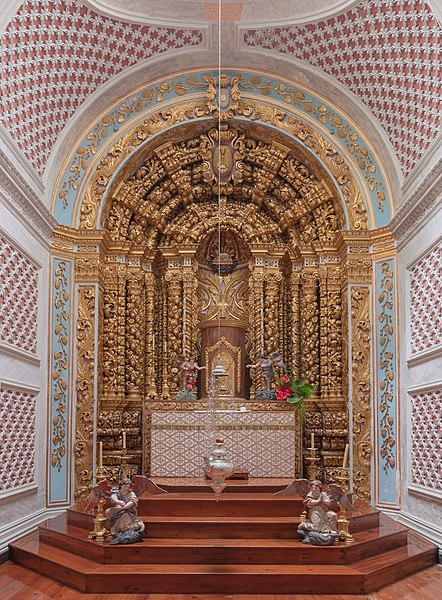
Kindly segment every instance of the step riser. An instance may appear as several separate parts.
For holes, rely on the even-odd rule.
[[[193,516],[197,514],[202,517],[219,516],[226,517],[249,516],[247,517],[258,516],[270,517],[273,516],[298,516],[303,510],[303,506],[301,502],[297,500],[291,501],[255,501],[251,504],[250,502],[230,500],[226,498],[222,499],[217,503],[214,498],[203,501],[170,500],[162,501],[155,500],[151,501],[145,500],[140,500],[138,507],[138,511],[140,515],[149,516]]]
[[[244,484],[231,485],[227,484],[221,495],[233,493],[245,493],[249,494],[260,493],[267,493],[274,494],[284,489],[284,486],[278,486],[270,484],[268,485],[259,485],[255,486]],[[164,484],[160,483],[160,487],[164,490],[170,493],[197,493],[195,494],[204,493],[206,494],[211,492],[211,489],[209,485],[203,486],[205,485],[183,485],[179,486]]]
[[[165,515],[164,522],[156,523],[150,523],[149,517],[140,513],[139,518],[144,521],[150,537],[192,538],[197,537],[241,538],[251,536],[257,538],[273,537],[286,539],[293,537],[293,531],[296,531],[298,519],[293,515],[289,515],[294,519],[293,524],[275,524],[263,522],[255,525],[247,523],[206,523],[182,522],[178,523],[168,522]],[[349,517],[349,530],[354,533],[379,526],[379,513],[370,513],[365,515],[361,515],[356,518]],[[68,524],[90,531],[94,529],[93,516],[85,513],[77,513],[69,509],[68,514]],[[160,530],[161,534],[156,535]]]
[[[179,593],[246,594],[294,594],[330,594],[330,575],[312,577],[308,572],[308,566],[304,575],[273,574],[222,574],[216,573],[206,574],[183,574],[177,573],[137,576],[135,572],[131,574],[101,575],[91,574],[86,578],[81,574],[21,550],[13,549],[11,553],[11,560],[25,567],[86,593],[108,593],[111,588],[113,593],[175,593],[179,589]],[[333,575],[333,589],[345,589],[346,594],[365,594],[397,579],[399,574],[394,570],[384,569],[383,573],[378,573],[371,579],[364,580],[363,576]],[[401,577],[407,575],[434,564],[434,552],[400,562]]]
[[[201,596],[208,594],[321,594],[330,593],[330,586],[329,577],[319,578],[313,578],[309,575],[265,575],[261,574],[229,575],[212,573],[201,575],[196,574],[188,575],[174,574],[168,577],[158,576],[151,576],[137,583],[136,576],[132,575],[123,580],[119,577],[107,576],[106,581],[98,576],[92,576],[88,582],[87,593],[99,593],[108,592],[111,588],[114,593],[132,593],[147,594],[151,593],[176,594],[178,589],[180,594],[197,594]],[[358,576],[334,576],[334,584],[337,589],[345,589],[346,593],[355,594],[362,594],[364,587],[363,578]]]
[[[236,547],[222,548],[210,546],[149,546],[149,537],[145,541],[145,545],[110,547],[72,538],[61,533],[40,527],[40,540],[45,543],[93,560],[109,564],[182,564],[186,563],[205,564],[268,564],[270,555],[274,564],[347,564],[376,554],[379,550],[379,539],[369,540],[361,546],[343,545],[321,548],[304,545],[300,547],[272,547],[266,548],[253,546],[253,541],[246,547]],[[406,545],[407,531],[401,531],[382,539],[382,550],[387,551]]]
[[[399,577],[402,578],[433,565],[437,562],[437,552],[433,550],[434,551],[428,551],[405,561],[402,561],[396,565],[396,569],[393,569],[386,567],[377,571],[375,576],[371,576],[367,577],[365,585],[366,592],[374,591],[397,580]]]
[[[238,538],[243,539],[251,539],[255,538],[262,539],[293,539],[296,533],[297,525],[290,525],[267,523],[259,523],[255,524],[243,523],[180,523],[179,524],[171,522],[153,523],[146,522],[146,535],[153,538],[184,539],[192,538],[205,539],[215,538],[230,539]]]
[[[157,575],[115,574],[90,574],[87,578],[69,569],[60,567],[51,562],[41,558],[37,560],[23,551],[14,551],[12,560],[20,565],[38,572],[43,575],[70,586],[84,593],[113,593],[139,593],[143,594],[154,593],[174,593],[205,594],[246,594],[263,593],[276,594],[305,593],[327,593],[331,590],[326,576],[322,582],[318,577],[313,583],[311,575],[266,574],[224,574],[220,573],[200,574],[162,573]],[[348,593],[358,594],[363,593],[364,584],[362,576],[333,576],[334,582]]]
[[[10,560],[22,566],[81,591],[85,593],[87,586],[85,576],[74,569],[70,569],[51,562],[41,557],[27,552],[27,551],[17,548],[11,548],[9,556]]]

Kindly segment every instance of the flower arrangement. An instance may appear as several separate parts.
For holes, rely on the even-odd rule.
[[[186,389],[190,392],[192,392],[194,387],[196,387],[197,382],[196,377],[197,376],[188,376],[186,380]]]
[[[288,374],[282,374],[276,381],[276,400],[285,400],[291,404],[294,404],[302,419],[305,412],[305,405],[304,401],[312,395],[314,391],[314,386]]]

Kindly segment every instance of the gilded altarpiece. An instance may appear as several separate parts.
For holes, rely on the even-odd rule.
[[[122,446],[122,430],[126,431],[131,472],[159,473],[156,431],[164,436],[176,426],[175,435],[201,427],[201,416],[207,408],[207,372],[199,371],[196,389],[189,390],[188,399],[181,400],[178,355],[195,356],[199,366],[213,366],[216,355],[223,356],[232,378],[229,398],[226,390],[222,411],[234,410],[247,427],[281,425],[298,436],[285,460],[291,473],[303,476],[302,447],[313,432],[322,458],[318,475],[332,481],[340,468],[349,431],[353,430],[355,488],[365,495],[369,476],[368,459],[371,449],[365,424],[370,422],[370,409],[365,401],[370,377],[364,341],[371,260],[364,246],[362,263],[357,242],[355,265],[351,237],[360,238],[359,248],[368,243],[367,218],[357,181],[337,149],[310,126],[252,98],[241,98],[237,78],[223,79],[227,99],[225,109],[215,101],[216,87],[209,77],[207,95],[183,107],[174,107],[163,122],[154,115],[125,133],[118,146],[112,147],[90,179],[79,214],[79,237],[100,226],[103,236],[97,252],[103,301],[98,334],[104,349],[98,370],[98,440],[103,441],[105,467],[109,476],[116,479]],[[309,400],[303,429],[288,404],[256,401],[261,383],[259,369],[249,370],[246,365],[276,351],[281,352],[287,369],[315,386],[314,396]],[[168,471],[186,459],[186,448],[177,453],[168,447]],[[198,132],[189,122],[169,133],[167,128],[197,116],[202,119]],[[274,128],[235,121],[235,117],[273,123]],[[85,358],[78,368],[83,379],[93,378]],[[151,134],[158,134],[155,146],[139,146]],[[265,455],[267,450],[257,444],[253,451]],[[353,422],[349,423],[348,404],[352,403]],[[272,410],[275,414],[273,425],[267,421]]]

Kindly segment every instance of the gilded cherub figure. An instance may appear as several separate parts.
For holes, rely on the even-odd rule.
[[[112,486],[107,480],[103,480],[96,484],[92,490],[86,507],[86,511],[93,509],[98,505],[100,499],[104,498],[107,506],[105,513],[107,520],[106,526],[112,538],[109,543],[113,545],[134,543],[143,540],[145,527],[144,522],[138,518],[137,506],[139,496],[146,491],[151,494],[162,494],[167,492],[152,482],[147,476],[134,476],[132,480],[128,478],[121,479],[117,486]]]
[[[185,354],[181,354],[176,357],[173,367],[178,370],[178,380],[179,390],[177,395],[177,399],[189,400],[190,399],[195,399],[195,394],[193,393],[196,383],[196,377],[197,371],[208,368],[205,366],[199,366],[196,361],[196,356],[187,357]]]
[[[351,510],[355,510],[349,501],[346,494],[341,487],[335,484],[329,484],[327,490],[324,490],[322,482],[318,480],[310,481],[306,479],[297,479],[284,489],[274,495],[282,495],[289,496],[298,493],[303,499],[303,503],[307,511],[301,515],[301,521],[298,527],[298,533],[302,538],[303,543],[315,545],[332,545],[338,536],[338,519],[337,514],[332,508],[339,504],[345,508]]]

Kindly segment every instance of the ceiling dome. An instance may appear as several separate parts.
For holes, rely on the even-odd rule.
[[[325,18],[347,9],[358,2],[358,0],[298,0],[294,2],[290,0],[279,0],[275,2],[270,2],[263,0],[221,0],[220,4],[217,0],[210,1],[200,0],[162,0],[161,2],[140,0],[86,0],[85,4],[98,11],[119,19],[137,22],[167,22],[200,24],[218,19],[220,7],[222,20],[267,25],[278,22],[303,23]]]

